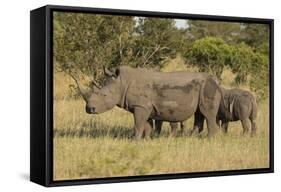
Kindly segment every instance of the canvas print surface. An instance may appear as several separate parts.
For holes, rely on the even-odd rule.
[[[53,181],[127,176],[168,174],[264,168],[269,168],[269,56],[270,52],[269,35],[270,30],[268,24],[230,22],[131,16],[121,16],[106,14],[59,12],[53,11],[53,160]]]

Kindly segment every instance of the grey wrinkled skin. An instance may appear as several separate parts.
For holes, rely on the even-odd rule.
[[[203,131],[203,126],[204,118],[201,113],[197,113],[197,117],[194,123],[193,130],[192,130],[187,134],[189,135],[193,135],[198,134]],[[160,135],[163,122],[164,121],[156,120],[155,121],[155,131],[157,136],[159,136]],[[178,123],[174,122],[172,122],[170,123],[171,131],[170,136],[175,136],[176,134],[176,130],[178,126]],[[185,127],[185,123],[183,122],[179,122],[181,130],[181,133],[182,135]],[[220,83],[219,79],[213,76],[212,75],[212,79],[214,79],[217,85],[220,85]],[[224,104],[223,102],[222,104]]]
[[[83,97],[86,102],[86,112],[90,114],[99,114],[111,109],[116,105],[124,109],[133,113],[135,126],[134,127],[136,139],[140,139],[144,133],[145,137],[150,137],[151,129],[151,120],[165,121],[173,123],[176,122],[181,122],[186,120],[195,114],[195,127],[200,125],[201,118],[207,119],[208,135],[210,137],[216,134],[218,130],[216,123],[216,117],[222,96],[220,90],[220,88],[212,77],[205,73],[173,72],[157,72],[142,68],[133,68],[126,66],[122,66],[110,71],[105,68],[105,73],[108,79],[106,84],[101,88],[96,87],[90,92],[86,93],[81,91]]]
[[[222,89],[224,97],[223,97],[226,107],[224,107],[221,103],[217,116],[217,121],[218,125],[221,121],[221,126],[223,131],[227,134],[228,128],[228,123],[231,122],[240,120],[242,124],[243,129],[243,133],[246,134],[250,129],[251,127],[251,134],[252,136],[256,135],[257,125],[256,126],[257,112],[257,105],[255,97],[248,91],[240,89],[234,88],[236,89]]]

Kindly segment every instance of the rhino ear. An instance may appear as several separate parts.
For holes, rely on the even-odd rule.
[[[94,90],[96,88],[101,89],[101,86],[94,80],[92,80],[92,85]]]
[[[104,66],[103,68],[104,72],[105,75],[109,77],[115,76],[114,75],[114,73],[112,72]]]
[[[120,69],[118,68],[116,68],[115,71],[115,77],[118,77],[120,73]]]
[[[120,72],[119,68],[116,68],[113,72],[108,69],[105,67],[103,67],[104,73],[106,76],[110,77],[114,77],[115,78],[119,76]]]

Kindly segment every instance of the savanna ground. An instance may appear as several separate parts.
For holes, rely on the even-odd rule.
[[[74,83],[71,79],[61,73],[55,73],[54,84],[54,149],[53,147],[54,157],[53,161],[54,169],[54,180],[61,180],[95,178],[122,176],[144,175],[187,172],[247,169],[269,167],[269,110],[268,99],[258,103],[259,110],[257,123],[258,127],[257,137],[241,136],[242,128],[240,122],[230,123],[228,135],[220,134],[214,138],[210,139],[206,138],[206,125],[202,137],[191,137],[185,136],[186,132],[192,128],[193,118],[189,119],[184,133],[174,138],[169,137],[170,126],[165,123],[160,137],[147,140],[135,141],[130,138],[133,133],[133,115],[117,107],[105,113],[98,115],[90,115],[85,112],[85,103],[81,98],[75,99],[69,96],[69,85]],[[165,71],[178,70],[182,70],[181,61],[176,59],[165,67]],[[225,70],[222,84],[231,88],[232,74]]]

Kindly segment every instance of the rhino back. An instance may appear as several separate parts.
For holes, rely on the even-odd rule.
[[[148,82],[158,84],[169,84],[170,86],[177,85],[183,85],[196,79],[197,80],[202,80],[206,79],[209,75],[206,73],[185,72],[160,72],[147,69],[143,68],[133,68],[126,66],[121,66],[120,69],[120,76],[125,80],[129,82],[131,81],[135,81],[137,83],[141,85],[143,84],[147,84]]]
[[[153,107],[151,117],[156,119],[170,121],[181,121],[186,119],[190,117],[194,113],[197,108],[199,97],[199,93],[201,85],[208,76],[207,74],[203,73],[174,72],[157,72],[145,69],[135,69],[126,67],[123,72],[121,70],[122,79],[123,79],[130,84],[128,91],[126,100],[129,106],[135,106],[133,105],[141,106],[146,108]]]

